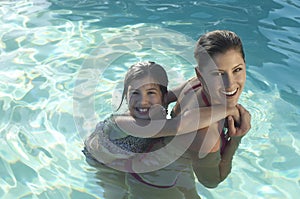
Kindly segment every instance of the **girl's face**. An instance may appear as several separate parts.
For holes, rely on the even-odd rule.
[[[232,49],[222,54],[218,54],[213,57],[213,60],[216,66],[212,67],[204,67],[202,72],[197,71],[198,78],[204,80],[204,91],[208,97],[209,95],[212,104],[225,103],[230,107],[236,106],[239,98],[243,90],[246,79],[246,66],[240,52],[236,50]]]
[[[129,84],[127,94],[127,100],[129,111],[131,116],[138,118],[145,119],[150,119],[149,112],[151,106],[156,105],[163,105],[163,97],[160,88],[159,84],[152,78],[150,77],[145,77],[138,79],[134,80]]]

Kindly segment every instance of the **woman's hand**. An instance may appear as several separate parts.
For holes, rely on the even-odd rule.
[[[229,109],[229,113],[228,116],[230,116],[231,116],[234,121],[234,126],[240,126],[241,122],[240,109],[239,111],[238,105],[234,107]],[[225,124],[228,129],[228,119],[229,119],[227,116],[226,121],[226,123]]]
[[[237,116],[238,115],[233,116],[229,115],[227,119],[228,121],[228,132],[230,137],[233,138],[242,137],[250,130],[251,126],[251,117],[250,113],[241,105],[239,104],[236,106],[239,112],[239,117],[240,117],[238,126],[235,122],[236,118],[233,118]]]

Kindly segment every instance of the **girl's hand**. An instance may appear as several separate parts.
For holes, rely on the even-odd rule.
[[[251,126],[251,117],[250,113],[241,105],[239,104],[236,106],[239,111],[240,119],[240,125],[235,125],[235,120],[233,116],[228,116],[228,131],[229,135],[231,138],[236,137],[242,137],[250,130]]]
[[[166,110],[162,105],[158,104],[155,104],[151,106],[149,112],[149,116],[151,120],[166,119],[166,114],[167,116]]]

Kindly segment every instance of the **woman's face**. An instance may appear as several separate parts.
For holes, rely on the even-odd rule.
[[[229,49],[226,53],[222,54],[218,54],[213,57],[213,59],[215,66],[207,67],[202,68],[200,73],[201,75],[200,80],[204,81],[205,87],[204,85],[204,90],[207,96],[210,96],[211,102],[213,104],[227,103],[227,106],[232,107],[236,106],[239,98],[243,90],[246,79],[246,66],[244,61],[240,52],[234,49]],[[199,78],[199,71],[197,74]]]
[[[150,119],[149,112],[151,106],[156,105],[162,105],[163,103],[163,98],[161,90],[159,85],[153,78],[149,77],[145,77],[138,79],[134,80],[129,84],[127,94],[127,100],[128,106],[130,113],[130,115],[137,118],[146,119]]]

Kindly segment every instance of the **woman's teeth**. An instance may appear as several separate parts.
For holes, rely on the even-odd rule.
[[[232,95],[236,94],[236,93],[238,89],[237,88],[233,91],[227,92],[226,91],[222,91],[222,93],[228,96],[232,96]]]

